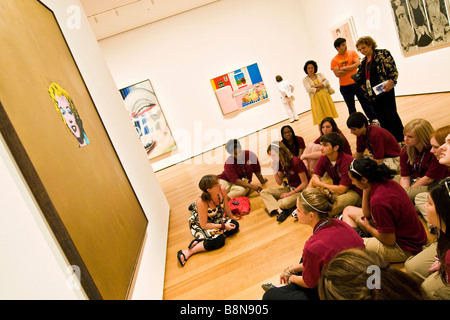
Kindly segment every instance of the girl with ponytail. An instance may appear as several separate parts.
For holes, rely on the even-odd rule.
[[[352,248],[364,248],[363,240],[359,236],[350,226],[343,222],[330,216],[331,213],[337,200],[337,195],[329,189],[319,188],[311,188],[303,191],[298,198],[297,203],[297,212],[298,220],[300,224],[309,226],[312,230],[312,236],[308,239],[304,245],[301,261],[296,265],[285,269],[280,276],[280,286],[277,287],[272,284],[263,284],[263,288],[266,292],[263,297],[263,300],[309,300],[318,299],[317,285],[323,269],[339,252]]]
[[[292,155],[288,148],[281,142],[276,141],[271,143],[267,149],[267,153],[271,156],[271,166],[274,174],[275,180],[278,185],[282,185],[285,177],[287,180],[287,185],[280,188],[268,189],[264,189],[260,194],[270,216],[277,215],[277,222],[283,222],[290,214],[289,209],[294,208],[300,192],[307,187],[309,180],[309,174],[303,162],[297,157]]]
[[[356,159],[350,164],[348,172],[353,185],[363,190],[362,208],[349,206],[343,212],[342,219],[357,230],[362,236],[367,250],[374,251],[381,255],[383,259],[389,262],[404,262],[410,257],[420,252],[427,241],[425,229],[419,219],[414,206],[405,190],[396,182],[392,179],[395,173],[384,164],[378,165],[376,161],[368,158]]]
[[[234,234],[239,230],[239,223],[233,219],[232,213],[228,204],[229,199],[225,188],[220,184],[218,176],[214,175],[206,175],[199,181],[199,187],[202,192],[201,196],[197,200],[188,207],[191,212],[189,220],[190,231],[194,238],[186,250],[179,250],[176,255],[180,264],[183,267],[191,255],[201,252],[214,250],[222,247],[225,243],[225,238]]]

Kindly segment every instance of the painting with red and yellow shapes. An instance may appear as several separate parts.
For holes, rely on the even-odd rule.
[[[246,67],[238,69],[229,73],[214,78],[210,80],[217,98],[223,114],[225,115],[243,108],[264,102],[268,100],[268,96],[266,88],[257,64],[256,63]]]

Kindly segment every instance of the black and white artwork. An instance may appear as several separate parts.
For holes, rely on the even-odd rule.
[[[450,42],[449,5],[449,0],[390,0],[401,49],[403,54],[406,56],[410,54],[419,53],[425,50],[436,49],[446,45]]]

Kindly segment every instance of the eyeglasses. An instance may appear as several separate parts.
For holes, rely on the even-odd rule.
[[[357,174],[362,177],[363,175],[358,172],[354,167],[354,163],[356,159],[354,159],[350,165],[349,167],[350,171],[351,171]]]
[[[449,185],[450,183],[450,179],[444,179],[446,180],[441,180],[439,184],[441,185],[445,185],[446,188],[449,196],[450,198],[450,189]]]

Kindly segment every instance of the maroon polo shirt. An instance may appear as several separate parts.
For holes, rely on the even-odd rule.
[[[299,147],[299,149],[304,149],[306,148],[304,140],[301,136],[294,136],[294,139],[297,139]],[[295,147],[294,143],[290,144],[287,144],[283,141],[282,141],[285,145],[290,151],[292,155],[297,156],[298,156],[298,152],[296,155],[295,152]]]
[[[401,149],[393,135],[390,132],[383,128],[376,126],[369,125],[367,129],[366,134],[361,136],[357,137],[356,145],[357,152],[363,153],[367,148],[372,155],[374,159],[380,160],[386,158],[390,158],[399,157]]]
[[[247,178],[250,184],[252,180],[253,173],[261,173],[261,168],[259,162],[256,155],[252,152],[244,149],[244,160],[236,160],[233,156],[229,156],[224,166],[224,170],[218,177],[223,180],[234,183],[239,179]]]
[[[427,236],[423,226],[419,219],[413,204],[403,187],[393,180],[389,179],[381,183],[372,183],[370,193],[370,207],[371,215],[377,227],[378,232],[383,233],[395,233],[397,243],[402,249],[415,255],[422,250],[422,246],[426,244],[427,240]]]
[[[336,219],[331,219],[331,222],[328,223],[319,228],[320,222],[314,227],[315,231],[305,244],[302,255],[304,270],[301,274],[306,285],[310,288],[316,287],[322,271],[331,260],[341,251],[352,248],[365,248],[364,243],[362,239],[353,228],[343,221]]]
[[[341,185],[345,186],[354,191],[362,195],[362,190],[353,185],[350,178],[348,174],[349,166],[352,162],[354,158],[350,155],[343,152],[339,152],[337,160],[334,167],[328,157],[321,155],[317,161],[314,173],[315,174],[321,177],[327,172],[330,177],[333,181],[333,185]]]
[[[410,164],[408,160],[408,156],[406,151],[407,147],[404,147],[401,152],[400,156],[401,176],[407,177],[409,176],[414,179],[426,176],[432,179],[439,180],[443,179],[449,175],[448,167],[444,165],[439,163],[435,156],[431,153],[431,147],[424,147],[421,153],[418,153],[415,160],[413,164]]]
[[[285,170],[281,164],[280,162],[279,167],[279,171],[283,173],[284,175],[288,180],[289,186],[294,187],[294,188],[299,186],[302,182],[299,176],[300,172],[305,172],[308,180],[309,182],[310,177],[307,169],[305,165],[302,160],[295,156],[293,156],[291,162],[291,164],[289,170]]]

